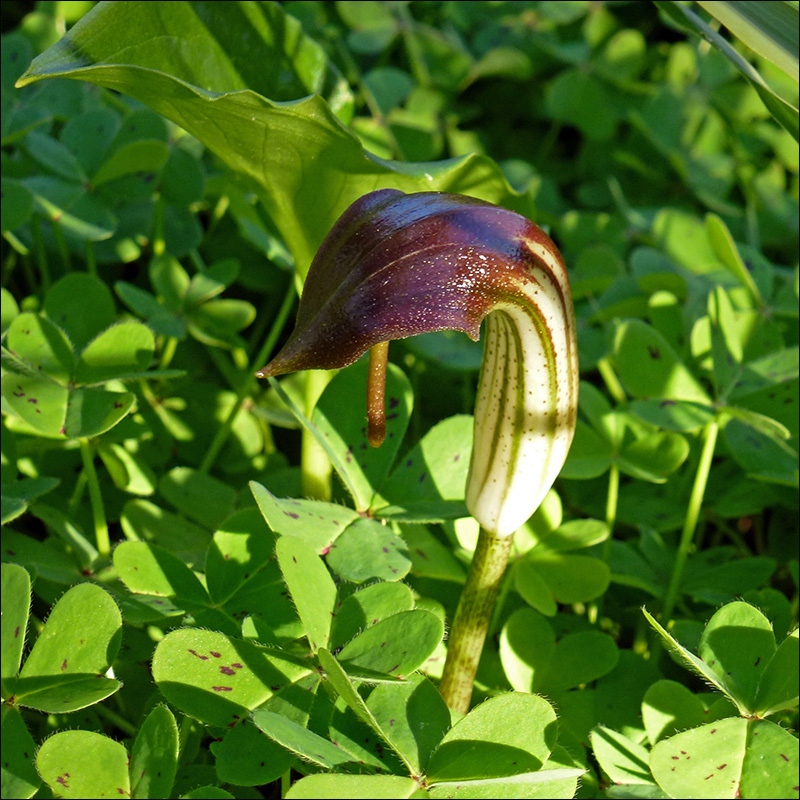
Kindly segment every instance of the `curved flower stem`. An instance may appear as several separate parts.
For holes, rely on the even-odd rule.
[[[693,541],[708,479],[719,428],[719,421],[715,418],[708,423],[703,431],[703,444],[678,549],[663,607],[662,618],[665,624],[669,622],[679,595],[679,589],[686,560]]]
[[[492,614],[495,600],[513,543],[513,536],[498,537],[481,526],[475,553],[453,623],[448,642],[448,653],[439,690],[447,705],[453,710],[463,714],[469,710],[475,676]]]
[[[90,497],[97,549],[100,556],[107,557],[111,552],[109,534],[105,511],[97,474],[94,464],[95,451],[87,438],[80,438],[80,449]]]

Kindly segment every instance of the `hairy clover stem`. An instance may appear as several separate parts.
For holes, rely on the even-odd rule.
[[[97,549],[100,556],[108,557],[111,551],[109,534],[104,505],[94,461],[95,451],[87,438],[80,438],[80,450],[89,491]]]
[[[459,713],[466,713],[469,709],[474,680],[501,581],[507,565],[514,537],[499,537],[484,528],[481,528],[465,586],[456,612],[448,642],[448,653],[439,689],[448,706]]]
[[[665,623],[670,619],[677,601],[684,568],[695,534],[715,448],[719,427],[716,417],[706,425],[702,434],[702,449],[682,531],[678,549],[663,606],[662,617]]]

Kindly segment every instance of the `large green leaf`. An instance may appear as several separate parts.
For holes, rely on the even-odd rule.
[[[739,39],[753,50],[789,74],[797,82],[799,78],[798,67],[798,8],[796,3],[758,0],[742,0],[722,2],[708,2],[704,0],[698,0],[698,4],[725,26]]]
[[[751,83],[774,118],[797,140],[799,135],[798,128],[798,109],[777,94],[767,83],[757,70],[722,36],[710,26],[687,6],[677,2],[666,2],[666,0],[656,0],[656,5],[680,26],[693,31],[709,41],[729,59]],[[787,3],[759,3],[759,9],[755,16],[763,20],[765,16],[761,11],[766,6],[792,5]],[[720,3],[707,4],[716,8],[712,13],[717,14],[720,6],[731,6],[756,5],[749,3]],[[763,40],[771,41],[772,47],[777,47],[777,42],[768,34]],[[793,16],[795,29],[797,25],[797,12],[795,8]],[[795,54],[793,63],[797,64],[797,58]],[[786,13],[791,19],[790,9]],[[769,57],[774,58],[774,50]]]
[[[255,180],[270,214],[293,253],[300,271],[305,272],[321,240],[344,210],[360,196],[376,189],[390,187],[406,191],[437,190],[469,194],[525,212],[526,200],[513,194],[496,163],[478,154],[435,163],[406,164],[384,161],[365,152],[356,136],[344,127],[334,112],[348,106],[339,100],[350,93],[342,82],[334,81],[329,103],[317,93],[330,84],[320,79],[310,80],[309,60],[315,63],[317,72],[326,73],[325,56],[300,32],[297,21],[283,13],[276,3],[228,4],[222,13],[215,3],[195,2],[157,5],[141,2],[122,4],[101,2],[49,50],[37,57],[19,81],[19,87],[52,76],[85,80],[134,97],[182,126],[223,159],[233,169]],[[164,31],[168,31],[170,47],[164,47]]]

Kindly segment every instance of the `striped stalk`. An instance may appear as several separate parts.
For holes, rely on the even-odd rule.
[[[468,509],[484,528],[501,537],[512,535],[535,511],[552,485],[564,462],[574,433],[578,386],[576,347],[571,303],[563,303],[562,285],[553,281],[550,293],[541,288],[545,280],[540,277],[540,282],[532,282],[526,296],[531,302],[495,310],[486,319],[484,353],[475,412],[475,435],[466,495]],[[557,269],[549,275],[562,275]]]

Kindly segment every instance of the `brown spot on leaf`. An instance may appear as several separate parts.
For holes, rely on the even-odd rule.
[[[208,660],[208,657],[197,653],[196,651],[192,649],[188,649],[188,652],[195,656],[196,657],[202,660]]]

